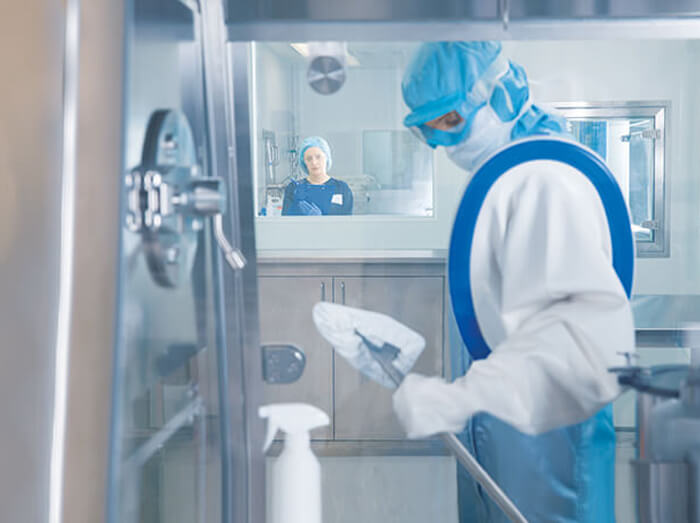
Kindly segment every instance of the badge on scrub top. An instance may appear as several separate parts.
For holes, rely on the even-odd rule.
[[[337,193],[332,196],[332,198],[331,203],[339,205],[343,205],[343,195],[339,193]]]

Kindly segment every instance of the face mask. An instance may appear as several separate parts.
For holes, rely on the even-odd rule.
[[[469,135],[462,143],[445,148],[448,156],[456,165],[468,171],[472,172],[495,151],[509,142],[512,130],[519,119],[531,107],[531,103],[528,99],[523,105],[519,113],[509,122],[503,122],[489,103],[477,112],[471,125],[471,131]]]

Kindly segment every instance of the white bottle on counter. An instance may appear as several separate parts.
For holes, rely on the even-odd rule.
[[[283,450],[272,467],[272,473],[269,479],[271,490],[271,502],[268,506],[268,523],[322,523],[321,488],[321,470],[319,461],[313,453],[310,444],[310,430],[328,425],[330,421],[326,413],[311,405],[300,403],[280,403],[259,407],[259,417],[268,419],[268,427],[264,450],[268,449],[279,429],[286,434]]]

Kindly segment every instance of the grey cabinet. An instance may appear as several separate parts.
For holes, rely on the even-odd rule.
[[[304,350],[307,360],[306,370],[298,382],[286,385],[265,385],[265,397],[268,402],[303,401],[320,407],[332,417],[331,430],[314,433],[316,438],[339,441],[395,441],[404,439],[404,434],[394,415],[392,407],[392,392],[366,378],[335,354],[316,331],[311,315],[312,306],[322,299],[351,306],[384,313],[411,327],[426,338],[426,347],[413,370],[428,375],[444,375],[445,289],[444,263],[383,264],[376,262],[360,264],[261,264],[259,282],[261,343],[291,343]]]
[[[443,375],[443,295],[444,277],[404,277],[335,277],[335,292],[336,300],[345,298],[345,304],[384,313],[409,326],[424,336],[427,346],[412,370],[428,375]],[[392,407],[392,392],[361,375],[341,358],[335,357],[335,439],[346,440],[381,439],[404,439],[404,434],[394,415]]]
[[[332,291],[332,280],[328,278],[291,276],[287,277],[271,276],[260,276],[259,281],[259,295],[261,340],[262,344],[280,343],[293,344],[302,349],[306,356],[306,367],[303,374],[296,383],[281,385],[265,384],[264,397],[266,403],[283,402],[303,402],[313,404],[331,415],[333,410],[332,385],[332,350],[316,330],[311,317],[311,308],[325,297],[330,299]],[[331,439],[333,428],[332,424],[327,428],[314,431],[314,438]]]

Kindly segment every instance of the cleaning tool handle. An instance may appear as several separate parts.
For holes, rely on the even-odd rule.
[[[486,492],[489,496],[502,510],[507,517],[514,523],[527,523],[527,521],[514,504],[491,477],[471,454],[466,449],[455,435],[450,433],[441,433],[440,435],[444,443],[456,458],[473,478]],[[387,361],[373,352],[371,352],[375,359],[382,367],[385,372],[396,385],[398,387],[403,380],[404,376]],[[368,340],[364,340],[366,344]]]
[[[460,463],[474,479],[486,492],[489,496],[501,509],[511,522],[518,523],[527,523],[527,521],[514,504],[481,466],[478,462],[466,449],[455,435],[450,433],[441,433],[440,436],[444,443]]]
[[[489,496],[503,511],[510,520],[515,523],[527,523],[527,521],[514,504],[472,455],[466,449],[455,435],[450,433],[441,433],[440,436],[447,447],[478,484],[486,491]],[[369,349],[370,354],[381,367],[390,380],[398,387],[405,377],[392,363],[394,356],[388,357],[387,351],[375,345],[355,329],[355,333]]]

